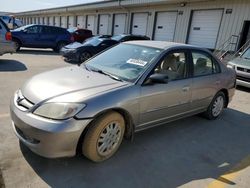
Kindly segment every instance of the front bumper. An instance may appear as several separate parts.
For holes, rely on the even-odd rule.
[[[236,81],[236,85],[242,86],[245,87],[250,88],[250,82],[245,81],[238,79]]]
[[[79,59],[79,56],[76,52],[68,51],[69,50],[62,49],[60,52],[61,55],[69,60],[76,61],[80,60]]]
[[[83,120],[77,120],[73,118],[66,120],[61,121],[53,120],[48,119],[37,116],[31,113],[22,111],[16,107],[13,99],[10,106],[11,117],[12,119],[12,124],[14,131],[16,135],[20,140],[23,143],[28,147],[34,152],[39,155],[49,158],[72,156],[76,155],[76,150],[79,139],[83,131],[86,127],[91,121],[91,119]]]

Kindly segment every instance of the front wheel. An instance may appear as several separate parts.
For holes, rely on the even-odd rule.
[[[87,60],[92,56],[89,52],[85,51],[86,52],[82,52],[79,57],[79,62],[82,63],[86,61]]]
[[[226,101],[225,98],[225,94],[222,92],[218,92],[213,99],[209,106],[207,110],[204,114],[206,118],[211,119],[209,120],[215,119],[220,116],[223,111],[223,110],[225,106]]]
[[[84,141],[82,145],[82,151],[85,156],[91,160],[95,162],[100,162],[105,160],[111,157],[118,149],[123,139],[125,128],[125,123],[124,119],[122,115],[116,112],[110,112],[110,113],[103,115],[96,120],[89,126],[91,126],[85,136]]]
[[[21,43],[17,40],[13,39],[14,45],[16,51],[19,51],[21,47]]]

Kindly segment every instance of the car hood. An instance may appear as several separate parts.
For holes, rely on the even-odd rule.
[[[70,98],[66,99],[69,101],[60,101],[63,102],[81,102],[73,100],[83,100],[83,99],[106,91],[124,86],[129,83],[117,81],[113,79],[108,76],[95,72],[89,71],[82,67],[76,66],[69,66],[71,67],[62,68],[36,75],[26,82],[21,89],[23,96],[33,103],[38,103],[45,100],[48,100],[65,95],[69,96],[69,94],[76,93],[81,93],[81,95],[74,99]]]
[[[241,66],[246,67],[248,67],[249,69],[250,65],[250,60],[249,59],[245,59],[241,57],[238,57],[229,62],[230,63]]]

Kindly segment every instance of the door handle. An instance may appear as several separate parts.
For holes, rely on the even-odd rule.
[[[188,86],[186,86],[182,88],[182,91],[185,92],[189,91],[190,87]]]
[[[222,82],[219,80],[218,80],[214,82],[216,83],[214,84],[218,85]]]

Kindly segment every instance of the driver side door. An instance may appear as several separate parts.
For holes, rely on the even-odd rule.
[[[39,37],[41,33],[41,28],[42,30],[41,26],[35,25],[27,28],[26,29],[23,34],[22,39],[23,37],[23,44],[28,47],[38,47],[40,43],[39,41]]]
[[[146,84],[142,85],[141,89],[140,106],[140,116],[139,120],[140,124],[138,127],[143,127],[152,126],[163,123],[170,120],[175,119],[187,113],[190,111],[191,99],[191,89],[192,79],[190,75],[188,52],[184,50],[180,50],[176,51],[172,51],[166,54],[160,61],[154,69],[151,74],[157,73],[164,74],[168,75],[168,83],[158,83]]]

